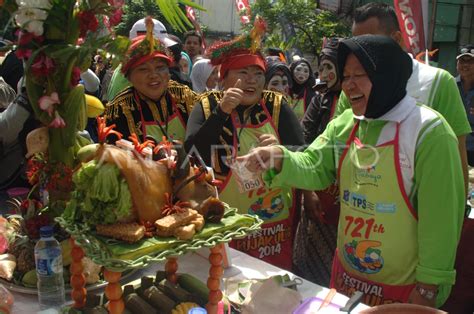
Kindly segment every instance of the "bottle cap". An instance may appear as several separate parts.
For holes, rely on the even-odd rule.
[[[45,238],[50,237],[53,235],[53,227],[48,225],[49,226],[44,226],[40,228],[40,236]]]
[[[206,309],[199,307],[194,307],[196,308],[191,308],[188,312],[188,314],[207,314],[207,313]]]

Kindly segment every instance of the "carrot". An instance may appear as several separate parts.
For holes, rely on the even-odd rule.
[[[223,267],[219,266],[211,266],[209,270],[209,276],[212,278],[218,279],[219,278],[223,275]]]
[[[123,300],[119,299],[121,300],[113,301],[109,301],[108,305],[107,307],[110,314],[120,314],[124,312],[125,306]]]
[[[75,275],[79,275],[83,273],[83,270],[84,268],[81,262],[77,262],[73,261],[70,266],[70,270],[71,274]]]
[[[223,295],[221,291],[219,290],[212,290],[214,291],[210,291],[209,296],[209,303],[213,304],[217,304],[222,298]]]
[[[209,256],[209,260],[212,266],[218,266],[222,265],[222,261],[223,259],[221,254],[219,253],[211,253]]]
[[[84,304],[86,299],[86,294],[87,292],[85,288],[81,288],[83,289],[73,289],[71,292],[71,297],[76,303],[80,304]]]
[[[107,269],[105,269],[104,272],[104,276],[105,280],[109,282],[110,283],[114,283],[119,281],[121,277],[121,273],[119,272],[114,272]]]
[[[84,287],[85,285],[85,278],[84,274],[75,274],[71,276],[70,283],[71,287],[72,287],[75,289],[80,289]]]
[[[121,285],[118,283],[109,283],[105,289],[105,294],[109,300],[117,300],[121,299],[123,293]]]
[[[220,281],[219,279],[209,278],[208,278],[207,282],[207,286],[211,291],[214,290],[219,290],[220,288]]]
[[[176,273],[176,272],[178,268],[178,262],[177,264],[176,260],[169,260],[165,265],[165,272],[168,273]]]
[[[71,252],[72,260],[75,261],[80,261],[84,256],[84,252],[81,247],[76,246],[72,248]]]

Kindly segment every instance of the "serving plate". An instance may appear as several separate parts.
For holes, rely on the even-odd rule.
[[[26,294],[35,295],[39,294],[36,287],[30,287],[18,284],[17,283],[0,278],[0,283],[6,288],[11,291]],[[98,282],[93,284],[86,285],[85,287],[88,292],[107,287],[108,282],[104,281],[103,279]],[[125,271],[122,275],[120,281],[122,284],[126,283],[131,276],[139,270],[135,269],[130,269],[132,270]],[[69,294],[71,292],[72,288],[70,285],[66,284],[65,289],[66,294]]]

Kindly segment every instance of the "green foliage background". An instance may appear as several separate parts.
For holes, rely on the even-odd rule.
[[[270,47],[278,47],[287,50],[295,46],[305,53],[319,54],[322,44],[323,37],[346,37],[350,36],[350,24],[342,18],[331,12],[317,9],[316,1],[298,0],[256,0],[251,7],[252,17],[257,14],[261,16],[267,21],[268,27],[268,34],[266,39],[265,46]],[[283,36],[281,18],[283,17],[292,24],[296,32],[296,36],[286,41]]]

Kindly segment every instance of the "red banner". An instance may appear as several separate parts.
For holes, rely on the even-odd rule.
[[[423,19],[421,0],[394,0],[394,5],[400,27],[407,50],[415,56],[420,52],[425,50],[425,39]]]
[[[242,24],[246,24],[250,22],[250,8],[248,0],[235,0],[236,6],[238,11],[241,15],[240,14],[241,22]]]
[[[188,6],[184,7],[186,8],[186,15],[188,18],[192,23],[196,22],[196,16],[194,11],[192,7]]]
[[[201,30],[199,22],[197,21],[195,12],[193,8],[189,6],[186,6],[186,15],[193,25],[196,31],[201,35],[202,41],[202,50],[205,51],[206,47],[206,41],[203,33]]]

